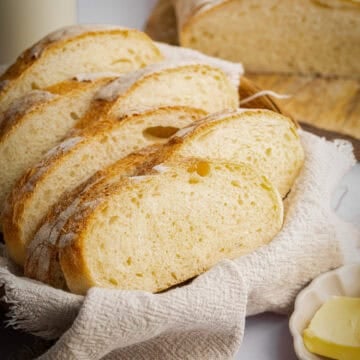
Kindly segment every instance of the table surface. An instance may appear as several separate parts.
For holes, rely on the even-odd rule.
[[[239,360],[295,360],[296,356],[293,349],[292,339],[288,327],[288,317],[267,313],[247,318],[244,340],[240,349],[235,358]],[[138,0],[135,5],[133,1],[129,0],[78,0],[79,22],[86,23],[96,22],[101,23],[117,23],[128,26],[139,27],[143,25],[149,11],[156,0]],[[343,179],[334,193],[331,205],[342,218],[352,222],[358,226],[360,225],[360,164],[357,164]],[[0,359],[19,359],[24,360],[34,358],[32,344],[36,341],[38,349],[44,347],[40,340],[30,335],[24,334],[9,328],[4,328],[3,315],[0,312]]]

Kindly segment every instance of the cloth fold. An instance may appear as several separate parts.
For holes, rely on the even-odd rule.
[[[348,262],[360,261],[360,234],[352,225],[343,222],[334,215],[330,208],[330,197],[335,186],[355,162],[350,144],[345,142],[330,142],[309,133],[301,131],[301,138],[306,154],[305,165],[291,192],[285,201],[285,222],[282,230],[271,243],[250,254],[235,260],[226,260],[187,284],[156,295],[139,291],[127,291],[93,288],[83,297],[52,288],[38,282],[19,277],[17,270],[4,256],[0,258],[0,281],[5,287],[5,300],[10,306],[10,325],[49,339],[60,338],[40,359],[187,359],[228,359],[235,354],[242,341],[246,316],[266,311],[286,312],[291,309],[295,296],[302,287],[319,274]]]

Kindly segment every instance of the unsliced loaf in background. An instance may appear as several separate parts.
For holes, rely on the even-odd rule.
[[[112,118],[98,122],[81,130],[52,149],[43,160],[27,171],[14,187],[6,203],[3,218],[3,226],[4,238],[11,258],[20,265],[24,264],[26,247],[33,237],[40,222],[52,205],[56,203],[64,192],[72,190],[90,177],[97,171],[134,151],[151,144],[164,142],[179,129],[204,116],[205,112],[197,109],[180,107],[168,107],[163,109],[148,110],[147,112],[120,119]],[[176,95],[181,96],[180,92]]]
[[[68,221],[62,230],[61,240],[60,263],[69,289],[74,293],[85,294],[90,287],[95,286],[156,292],[166,289],[202,273],[222,259],[239,257],[271,241],[282,226],[283,212],[282,201],[277,191],[266,178],[247,165],[212,160],[182,159],[178,161],[166,163],[161,167],[139,176],[125,177],[103,192],[91,191]]]
[[[92,99],[97,90],[111,80],[106,74],[98,74],[100,78],[88,81],[67,80],[42,91],[34,90],[14,101],[0,119],[0,213],[7,196],[16,182],[24,173],[30,167],[42,159],[45,154],[62,140],[70,129],[76,125],[88,109]]]
[[[50,34],[20,55],[16,61],[0,78],[0,113],[6,110],[13,100],[34,89],[42,89],[72,77],[80,73],[91,72],[104,72],[108,71],[121,73],[143,67],[148,64],[162,61],[163,57],[159,50],[146,34],[136,30],[107,25],[77,25],[60,29]]]
[[[360,78],[360,2],[351,0],[240,0],[173,0],[177,16],[179,39],[181,45],[199,50],[207,54],[234,61],[242,61],[247,71],[254,72],[307,73],[318,73],[326,75],[355,76]]]

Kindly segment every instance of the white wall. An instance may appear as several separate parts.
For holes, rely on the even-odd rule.
[[[115,24],[142,29],[145,22],[150,11],[155,4],[157,0],[78,0],[78,23],[108,23]]]

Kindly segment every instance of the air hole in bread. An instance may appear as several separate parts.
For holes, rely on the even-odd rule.
[[[235,187],[240,187],[240,185],[238,181],[234,180],[232,182],[231,180],[231,185]]]
[[[136,276],[139,277],[143,277],[143,273],[136,273]]]
[[[128,266],[131,266],[132,262],[132,258],[130,257],[128,257],[126,262]]]
[[[191,80],[193,77],[189,75],[188,75],[183,78],[186,80]]]
[[[80,119],[80,117],[77,113],[73,112],[71,112],[70,115],[71,118],[76,121]]]
[[[131,63],[131,60],[130,59],[120,58],[121,59],[117,59],[113,61],[112,61],[111,65],[122,63]]]
[[[195,37],[191,37],[189,40],[189,42],[191,45],[195,45],[197,43],[197,39]]]
[[[211,168],[209,163],[205,161],[199,161],[197,164],[196,172],[202,177],[208,176],[210,173]]]
[[[199,179],[195,178],[194,179],[193,177],[189,179],[189,184],[198,184],[199,183]]]
[[[118,281],[117,280],[113,278],[110,278],[108,279],[109,283],[110,283],[115,286],[119,285],[118,284]]]
[[[111,225],[115,223],[119,220],[119,216],[112,216],[112,218],[111,216],[108,222],[110,226]]]
[[[272,149],[271,148],[267,148],[265,152],[266,155],[269,156],[272,154]]]
[[[104,207],[101,211],[101,212],[103,215],[107,215],[108,211],[108,206]]]
[[[107,142],[108,140],[108,136],[104,136],[100,139],[100,143],[103,144]]]
[[[261,183],[261,185],[260,186],[264,189],[268,191],[272,191],[272,189],[270,185],[269,184]]]
[[[148,139],[155,139],[153,138],[160,139],[167,139],[169,138],[179,130],[179,128],[170,126],[156,126],[152,127],[149,127],[144,130],[143,131],[143,136]]]
[[[171,275],[176,281],[177,279],[177,277],[175,273],[173,272],[172,271]]]
[[[40,89],[40,86],[34,82],[31,83],[31,88],[32,90],[36,90]]]

